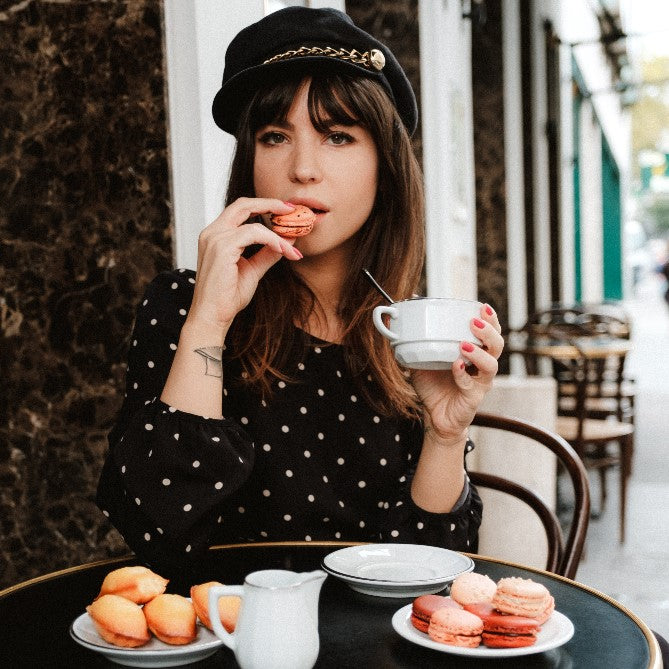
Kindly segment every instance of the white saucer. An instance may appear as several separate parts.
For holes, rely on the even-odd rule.
[[[82,613],[72,624],[70,628],[70,634],[75,641],[86,648],[102,654],[115,663],[133,667],[168,667],[186,665],[203,659],[215,653],[224,643],[204,626],[198,624],[198,635],[195,641],[187,645],[179,646],[171,646],[162,642],[154,637],[146,644],[138,648],[124,648],[112,645],[103,640],[98,633],[92,620],[88,613]]]
[[[547,622],[543,624],[538,634],[536,643],[531,646],[516,648],[489,648],[482,645],[475,648],[465,648],[437,642],[433,640],[426,634],[415,628],[411,622],[412,604],[408,604],[397,611],[392,618],[392,624],[395,631],[410,642],[445,653],[462,656],[486,658],[502,658],[534,654],[554,649],[568,642],[574,634],[574,627],[570,619],[557,611],[553,613]]]
[[[457,552],[432,546],[409,544],[367,544],[342,549],[329,554],[322,561],[322,568],[333,576],[345,582],[356,591],[376,596],[389,597],[412,597],[439,592],[459,575],[473,570],[474,562],[467,556]]]

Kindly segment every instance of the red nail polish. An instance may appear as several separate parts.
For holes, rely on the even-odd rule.
[[[486,305],[485,310],[488,315],[493,315],[493,309],[488,305]]]
[[[464,341],[466,342],[462,342],[461,347],[463,351],[470,353],[474,351],[474,345],[469,342]]]
[[[465,369],[465,364],[466,363],[462,362],[460,364],[460,369],[463,370]]]
[[[474,317],[473,322],[475,326],[476,327],[481,329],[484,328],[484,323],[480,320]]]

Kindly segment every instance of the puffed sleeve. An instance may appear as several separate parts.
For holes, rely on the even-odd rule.
[[[476,487],[466,478],[460,497],[449,513],[435,513],[424,510],[413,502],[410,492],[411,475],[407,482],[394,506],[389,510],[387,522],[381,533],[380,541],[388,542],[413,543],[431,545],[449,549],[476,553],[478,549],[478,533],[482,518],[482,503]],[[468,440],[465,454],[472,450],[474,444]]]
[[[140,559],[167,574],[194,560],[206,549],[225,500],[248,479],[254,463],[253,442],[240,426],[228,419],[210,419],[178,411],[159,399],[173,360],[180,332],[192,298],[194,275],[188,271],[162,273],[148,287],[137,313],[128,359],[126,394],[117,422],[109,436],[109,452],[98,484],[97,503]]]

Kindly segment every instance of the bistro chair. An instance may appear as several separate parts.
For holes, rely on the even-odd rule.
[[[571,444],[583,461],[587,469],[599,471],[600,487],[600,512],[605,511],[607,498],[606,474],[610,468],[619,467],[619,537],[621,543],[625,542],[627,490],[628,481],[631,474],[634,449],[634,423],[628,420],[619,420],[617,416],[605,414],[599,417],[592,409],[592,396],[588,394],[592,387],[603,383],[603,366],[596,360],[587,357],[575,340],[570,343],[579,352],[576,357],[554,361],[554,365],[558,364],[563,368],[562,379],[569,378],[576,388],[572,406],[567,412],[558,405],[558,415],[556,423],[556,432]]]
[[[588,370],[589,376],[586,388],[585,408],[588,417],[600,419],[612,416],[620,421],[628,421],[634,423],[636,386],[633,378],[629,377],[626,370],[626,351],[591,361]],[[602,340],[631,339],[632,324],[628,313],[617,303],[606,302],[600,304],[582,305],[583,313],[581,320],[583,332],[579,337],[593,337]],[[558,408],[563,415],[574,415],[575,408],[576,384],[567,379],[563,379],[558,388]]]
[[[471,482],[479,488],[489,488],[515,497],[525,503],[537,514],[546,532],[548,550],[546,570],[574,579],[582,554],[589,520],[590,506],[589,484],[586,471],[581,460],[571,446],[560,436],[544,428],[530,422],[517,418],[488,413],[477,413],[472,424],[484,428],[499,430],[524,436],[547,448],[557,457],[557,461],[567,473],[573,486],[574,502],[571,512],[568,535],[565,542],[562,526],[555,513],[545,500],[524,485],[492,474],[476,471],[467,471]]]
[[[634,383],[625,374],[627,347],[614,347],[605,355],[588,355],[585,351],[611,342],[631,339],[631,321],[623,308],[618,303],[605,303],[600,305],[554,306],[533,315],[522,328],[509,333],[510,352],[522,355],[528,374],[546,374],[548,367],[557,384],[558,419],[555,430],[572,445],[589,469],[598,470],[600,486],[600,513],[605,509],[607,498],[607,474],[611,468],[618,467],[620,482],[620,542],[625,541],[627,486],[631,471],[634,448]],[[565,356],[556,353],[562,347],[575,353]]]
[[[508,355],[519,354],[523,359],[528,375],[540,375],[543,371],[539,363],[540,358],[531,350],[536,343],[548,344],[556,342],[571,341],[574,337],[590,336],[590,332],[584,323],[583,310],[578,306],[568,306],[554,305],[548,308],[534,312],[528,319],[522,327],[509,329],[505,334],[505,338],[508,342],[507,351]],[[562,370],[558,367],[551,370],[552,376],[560,383]]]
[[[530,345],[536,342],[571,342],[575,340],[602,342],[621,339],[630,341],[632,326],[629,315],[619,302],[605,302],[597,304],[555,305],[533,313],[523,326],[508,333],[509,352],[522,354],[528,375],[541,373]],[[601,419],[611,416],[620,421],[634,422],[634,402],[636,391],[634,380],[626,372],[626,351],[591,361],[585,401],[586,413],[590,418]],[[573,379],[571,370],[553,360],[551,373],[558,383],[558,408],[562,415],[574,415],[577,386]]]
[[[625,377],[626,352],[611,354],[603,358],[591,359],[588,366],[584,400],[586,417],[596,419],[604,419],[612,417],[621,422],[635,423],[635,392],[634,381]],[[568,369],[563,365],[559,373],[558,388],[558,410],[561,415],[576,416],[578,384],[572,376],[574,370]]]
[[[547,308],[538,310],[531,314],[524,326],[521,329],[536,335],[547,332],[556,328],[560,329],[566,336],[578,336],[586,332],[583,326],[583,310],[580,305],[567,305],[554,304]]]

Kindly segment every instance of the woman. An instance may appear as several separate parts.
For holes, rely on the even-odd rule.
[[[337,11],[290,8],[272,14],[241,32],[228,48],[223,83],[212,107],[217,124],[238,140],[225,209],[200,235],[197,273],[181,270],[160,275],[149,287],[137,315],[128,368],[126,398],[117,424],[110,435],[110,452],[99,484],[98,503],[140,558],[164,574],[174,573],[213,543],[272,540],[353,540],[413,542],[475,551],[482,504],[464,469],[468,425],[494,377],[503,342],[495,312],[486,304],[470,325],[483,347],[464,343],[451,371],[413,371],[410,376],[396,364],[388,343],[373,328],[371,313],[380,298],[360,272],[366,266],[397,300],[412,296],[419,281],[424,251],[422,187],[409,137],[416,125],[416,102],[407,79],[390,51]],[[312,233],[295,241],[281,238],[266,225],[269,215],[290,213],[296,204],[305,204],[318,214]]]

